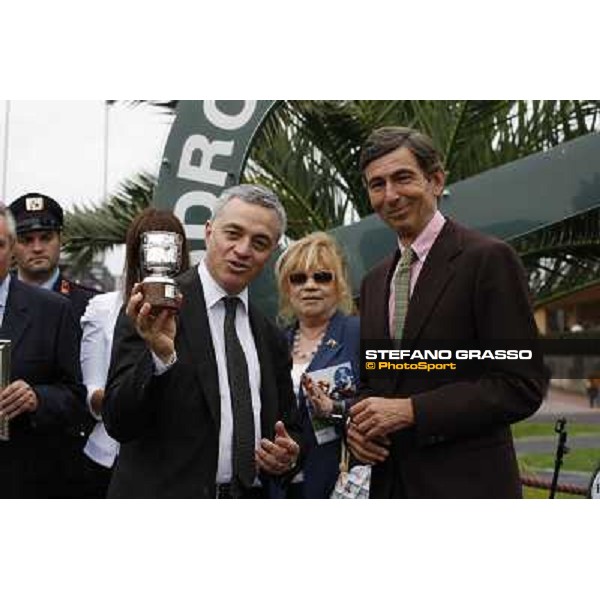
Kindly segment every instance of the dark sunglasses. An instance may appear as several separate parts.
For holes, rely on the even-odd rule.
[[[332,282],[333,278],[333,273],[330,271],[317,271],[312,274],[312,278],[315,283],[322,284],[326,284]],[[301,272],[298,272],[289,274],[289,280],[291,284],[297,286],[305,284],[311,276],[305,273]]]

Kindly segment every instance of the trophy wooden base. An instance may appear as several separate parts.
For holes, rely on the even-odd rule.
[[[164,309],[171,310],[177,312],[179,309],[179,303],[177,299],[177,288],[174,280],[165,280],[161,281],[142,281],[142,289],[144,296],[144,301],[152,305],[153,312],[158,312]]]

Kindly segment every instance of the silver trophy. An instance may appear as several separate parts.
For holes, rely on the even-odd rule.
[[[10,360],[11,344],[10,340],[0,340],[0,390],[4,389],[10,382]],[[0,414],[0,441],[9,441],[10,437],[9,430],[9,420],[4,414]]]
[[[152,305],[154,311],[159,311],[163,309],[178,310],[177,295],[178,291],[176,283],[173,278],[180,270],[182,254],[182,240],[181,235],[175,232],[161,231],[150,231],[142,234],[142,238],[140,251],[141,255],[141,264],[143,272],[148,274],[142,281],[144,300]]]

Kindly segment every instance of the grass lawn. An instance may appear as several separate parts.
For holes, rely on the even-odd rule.
[[[512,428],[513,435],[515,439],[530,437],[537,437],[544,436],[557,438],[557,435],[554,430],[554,423],[525,422],[516,423]],[[566,428],[568,437],[585,434],[590,435],[597,434],[600,440],[600,425],[588,424],[579,424],[567,423]]]
[[[574,436],[583,435],[597,435],[599,440],[599,448],[591,449],[576,449],[572,450],[564,456],[561,471],[574,471],[587,472],[591,474],[600,462],[600,425],[567,423],[566,429],[568,434],[567,445]],[[546,437],[557,442],[558,436],[554,430],[554,423],[525,422],[512,425],[513,438],[518,439],[533,437]],[[522,472],[538,469],[554,469],[555,452],[543,454],[520,454],[518,458],[519,466]],[[523,486],[523,494],[525,499],[548,499],[549,490],[538,489]],[[558,493],[556,499],[583,499],[583,496]]]
[[[597,467],[600,462],[600,448],[592,449],[574,449],[565,455],[562,464],[561,470],[587,472],[591,473]],[[553,469],[555,458],[553,454],[521,454],[519,457],[519,463],[523,471],[529,469]]]
[[[523,495],[524,499],[549,499],[549,490],[542,490],[542,489],[526,487],[524,485],[523,490]],[[586,499],[582,496],[576,495],[572,495],[561,493],[557,493],[555,497],[557,499]]]

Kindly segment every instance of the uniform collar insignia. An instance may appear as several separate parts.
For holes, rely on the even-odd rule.
[[[71,290],[70,282],[66,280],[62,279],[60,286],[60,293],[64,295],[69,295]]]

